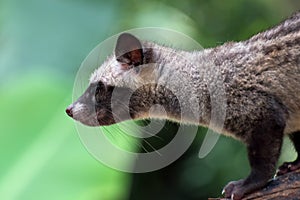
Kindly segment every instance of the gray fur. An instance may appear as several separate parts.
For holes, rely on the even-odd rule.
[[[281,147],[283,134],[293,134],[300,130],[300,13],[296,13],[290,18],[273,28],[254,36],[248,40],[240,42],[229,42],[217,47],[197,52],[188,52],[163,46],[152,42],[141,42],[143,57],[138,54],[139,64],[130,65],[130,55],[118,57],[118,61],[113,55],[99,68],[95,71],[90,80],[91,86],[103,83],[106,89],[101,92],[105,103],[95,105],[95,100],[86,100],[86,98],[93,99],[95,89],[91,89],[87,94],[72,105],[72,117],[88,125],[109,125],[121,121],[133,119],[144,119],[150,117],[148,111],[155,104],[161,104],[167,112],[167,116],[162,116],[158,109],[152,118],[166,118],[170,120],[204,126],[208,126],[210,122],[212,109],[211,104],[211,95],[219,96],[218,90],[213,88],[217,82],[222,80],[227,106],[223,131],[216,127],[219,132],[239,139],[247,145],[249,159],[252,170],[248,178],[237,182],[231,183],[225,187],[225,196],[239,199],[246,194],[264,185],[274,172]],[[127,94],[131,94],[129,108],[130,118],[123,113],[121,103],[118,108],[118,121],[113,120],[113,114],[109,102],[113,92],[106,87],[117,88],[124,92],[119,95],[120,100]],[[197,109],[188,106],[193,104],[197,102]],[[90,120],[86,120],[87,116],[95,116]],[[182,115],[183,107],[188,114]],[[300,141],[292,140],[296,146]],[[83,106],[87,102],[93,106]],[[129,36],[132,41],[136,39]],[[121,62],[126,59],[126,63]]]
[[[236,119],[243,119],[251,114],[251,118],[259,118],[256,113],[259,106],[265,107],[266,102],[257,102],[261,94],[263,96],[268,95],[283,106],[283,110],[287,112],[285,116],[287,123],[285,133],[291,133],[300,129],[300,88],[299,86],[300,80],[299,74],[300,70],[299,60],[300,48],[300,32],[288,31],[287,22],[284,22],[282,26],[278,26],[268,31],[259,34],[246,41],[234,43],[230,42],[218,47],[197,52],[187,52],[173,49],[149,42],[143,42],[144,48],[151,52],[151,60],[146,61],[154,64],[142,67],[139,75],[133,70],[123,70],[118,68],[118,64],[113,56],[97,70],[91,77],[91,82],[95,82],[102,81],[109,85],[121,87],[127,87],[134,90],[145,84],[145,79],[151,75],[151,80],[146,80],[153,83],[159,83],[163,85],[170,85],[170,82],[176,81],[173,89],[182,95],[182,99],[189,100],[191,95],[200,99],[200,113],[201,117],[199,123],[194,122],[190,122],[184,119],[174,119],[186,123],[192,123],[207,126],[209,122],[211,113],[210,106],[208,85],[215,82],[214,78],[212,74],[219,74],[224,81],[224,85],[228,102],[228,111],[226,119],[226,124],[234,123],[235,129],[242,130],[243,122]],[[178,77],[183,77],[183,73],[186,78],[187,82],[178,83]],[[297,17],[298,23],[298,27],[293,20],[293,27],[297,29],[300,25],[300,21]],[[230,127],[225,127],[225,132],[232,132]],[[282,35],[277,32],[287,32],[287,35]],[[161,94],[153,90],[152,94]],[[165,96],[157,96],[158,100]],[[188,89],[188,91],[181,89],[183,88]],[[180,110],[177,107],[173,110]],[[251,127],[245,127],[246,130]],[[299,120],[299,124],[295,122]]]

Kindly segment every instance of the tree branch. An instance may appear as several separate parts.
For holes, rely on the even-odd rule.
[[[271,180],[265,187],[255,192],[248,195],[241,200],[295,200],[300,199],[300,170],[298,170],[293,172],[277,177],[276,178]],[[228,199],[222,198],[209,198],[209,200],[226,200]]]

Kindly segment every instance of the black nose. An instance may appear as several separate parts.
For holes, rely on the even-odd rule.
[[[66,113],[71,117],[73,117],[73,109],[72,111],[73,107],[71,104],[66,110]]]

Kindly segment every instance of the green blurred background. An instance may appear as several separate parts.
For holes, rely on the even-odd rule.
[[[85,149],[79,139],[73,122],[64,112],[66,106],[71,103],[73,84],[78,68],[85,57],[96,45],[110,36],[132,28],[152,26],[170,28],[189,35],[205,47],[213,47],[227,41],[244,39],[279,22],[300,8],[300,2],[296,0],[229,0],[225,1],[217,0],[206,1],[202,0],[183,1],[179,0],[147,1],[129,0],[125,1],[67,0],[0,0],[0,7],[0,149],[0,200],[7,200],[75,200],[115,200],[138,199],[205,199],[219,195],[222,188],[228,181],[245,177],[249,171],[245,148],[240,143],[229,138],[221,137],[213,151],[203,159],[199,159],[197,155],[204,135],[200,133],[188,152],[180,159],[168,167],[158,171],[144,174],[132,174],[120,172],[109,168],[96,161]],[[290,143],[286,139],[281,160],[293,159],[295,155]],[[176,127],[176,124],[168,124],[169,128]],[[206,131],[200,128],[200,132]]]

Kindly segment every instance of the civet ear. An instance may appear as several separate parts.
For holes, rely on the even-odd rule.
[[[143,51],[141,43],[136,37],[128,33],[122,33],[118,38],[115,49],[115,54],[117,61],[121,63],[124,68],[127,68],[140,65],[143,61]]]

